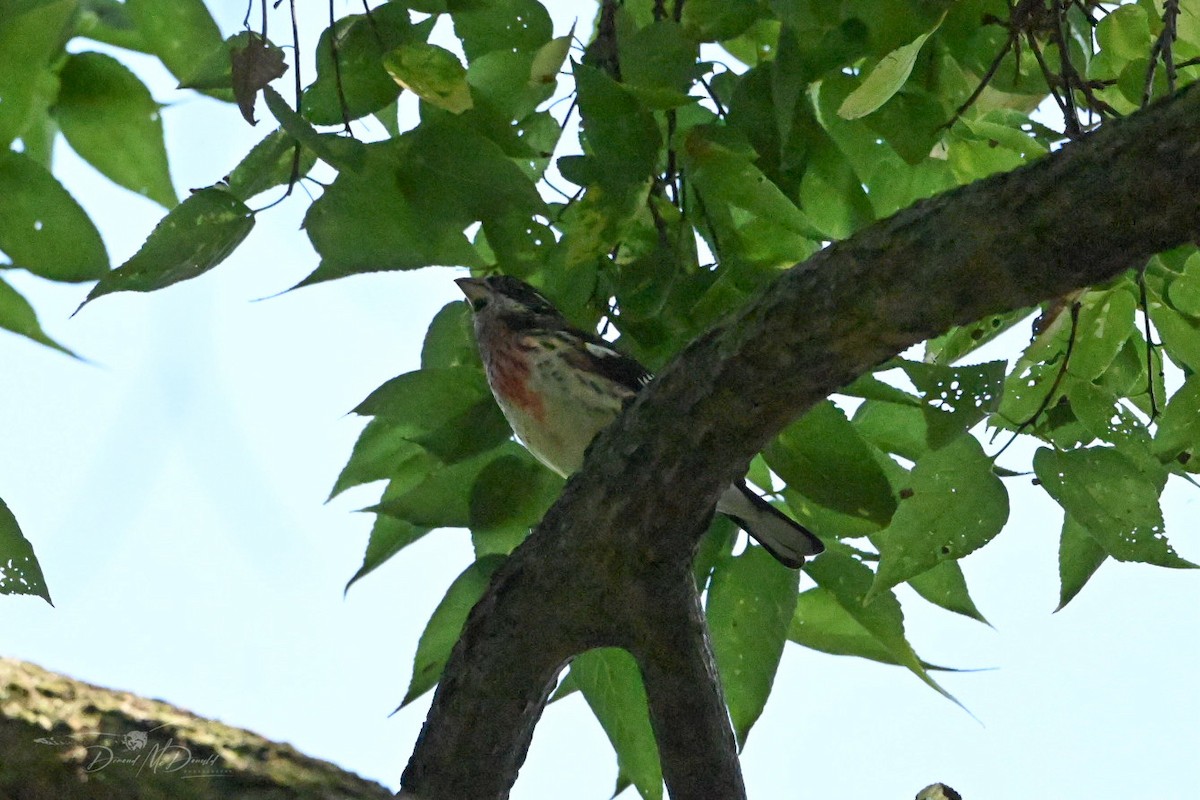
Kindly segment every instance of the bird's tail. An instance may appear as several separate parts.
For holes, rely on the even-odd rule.
[[[779,561],[790,568],[796,569],[803,565],[805,557],[819,554],[825,550],[823,543],[811,532],[781,512],[749,488],[744,481],[738,481],[722,494],[718,502],[717,511],[729,517]]]

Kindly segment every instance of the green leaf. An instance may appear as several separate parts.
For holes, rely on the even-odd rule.
[[[80,156],[112,181],[169,208],[177,204],[177,199],[169,173],[159,106],[139,79],[116,59],[99,53],[85,52],[69,56],[60,73],[61,89],[54,110],[54,116],[69,144]]]
[[[1137,300],[1127,285],[1120,285],[1110,290],[1088,292],[1082,300],[1075,337],[1075,344],[1068,367],[1071,375],[1084,380],[1094,380],[1104,373],[1134,329]]]
[[[36,313],[28,301],[6,282],[0,279],[0,327],[74,357],[74,353],[53,340],[42,329],[38,321]]]
[[[904,362],[900,365],[923,397],[922,413],[926,423],[926,441],[931,449],[936,449],[957,438],[997,408],[1001,399],[1007,366],[1003,360],[983,364],[953,367],[917,362]]]
[[[885,55],[858,87],[845,98],[838,110],[838,115],[844,119],[852,120],[866,116],[879,108],[896,94],[908,79],[916,60],[926,40],[940,27],[944,14],[934,27],[907,44]]]
[[[338,125],[343,123],[342,99],[348,119],[356,119],[384,108],[398,97],[400,88],[384,67],[384,56],[406,42],[424,42],[436,21],[433,17],[414,25],[410,22],[409,11],[401,2],[377,6],[370,14],[350,15],[340,18],[332,29],[336,31],[337,61],[335,66],[331,45],[331,29],[324,30],[317,45],[317,79],[304,90],[301,106],[305,117],[316,125]]]
[[[263,91],[268,108],[286,132],[321,159],[335,168],[343,175],[347,172],[357,172],[363,170],[368,157],[368,147],[356,140],[335,135],[318,133],[302,116],[296,113],[272,87],[266,86]]]
[[[1116,449],[1092,447],[1060,452],[1047,448],[1038,449],[1033,461],[1035,472],[1046,491],[1114,558],[1121,561],[1137,561],[1168,567],[1190,567],[1194,565],[1178,556],[1165,538],[1163,518],[1158,501],[1159,487],[1126,456]]]
[[[1056,612],[1065,607],[1078,593],[1107,558],[1107,552],[1088,532],[1085,528],[1074,520],[1069,513],[1064,518],[1059,551],[1060,599]]]
[[[401,375],[388,381],[373,392],[354,410],[356,414],[373,416],[386,421],[393,432],[421,446],[448,463],[489,450],[510,437],[511,431],[494,401],[481,370],[472,364],[445,368],[423,369]]]
[[[134,51],[150,53],[150,46],[134,23],[124,0],[80,0],[75,25],[77,35],[85,37],[117,47]]]
[[[452,301],[444,306],[434,317],[427,330],[422,347],[421,358],[422,369],[431,369],[467,366],[481,367],[481,362],[472,330],[472,315],[468,304],[461,301]]]
[[[879,592],[870,603],[866,602],[868,593],[873,591],[872,572],[864,565],[849,556],[830,550],[807,564],[806,571],[824,591],[878,643],[893,661],[889,662],[904,666],[937,692],[961,707],[957,700],[933,680],[905,637],[902,611],[899,602],[890,590]],[[798,605],[798,614],[803,606],[802,600]]]
[[[552,39],[540,47],[534,56],[530,68],[529,85],[534,86],[556,86],[558,76],[565,62],[573,41],[573,32],[568,35]]]
[[[1095,34],[1101,50],[1111,53],[1121,60],[1132,60],[1145,57],[1151,46],[1152,42],[1146,10],[1137,4],[1120,5],[1099,20]]]
[[[649,181],[657,165],[662,136],[653,116],[628,89],[600,70],[580,65],[574,67],[584,139],[590,155],[584,163],[590,164],[587,173],[570,179],[581,185],[600,185],[615,193],[628,193],[631,187],[640,186]]]
[[[632,87],[660,90],[686,98],[693,79],[698,55],[698,44],[686,36],[681,25],[669,20],[663,20],[638,29],[632,36],[617,38],[622,83]]]
[[[929,340],[925,344],[924,361],[935,364],[949,365],[994,339],[1029,317],[1031,312],[1029,309],[1019,309],[1014,311],[991,315],[971,324],[955,327],[943,335]]]
[[[405,547],[419,539],[429,532],[432,528],[416,526],[406,521],[379,513],[376,517],[364,556],[363,564],[347,583],[344,591],[348,592],[349,588],[356,582],[372,572]]]
[[[550,16],[544,5],[536,0],[492,0],[486,3],[461,3],[452,13],[455,32],[470,63],[486,53],[500,50],[533,53],[550,40],[553,31]]]
[[[421,527],[469,527],[472,520],[472,496],[476,482],[489,464],[507,456],[523,457],[527,452],[513,441],[452,464],[436,467],[426,473],[422,481],[407,491],[395,497],[387,497],[369,510],[395,517]]]
[[[309,148],[300,148],[298,161],[296,157],[297,142],[281,128],[269,134],[250,151],[224,180],[231,194],[244,201],[277,186],[288,184],[294,173],[297,180],[309,173],[316,161],[316,155]]]
[[[223,46],[223,36],[202,0],[126,0],[125,6],[142,39],[175,77],[182,82],[191,76],[210,53]]]
[[[456,578],[435,610],[420,638],[415,656],[413,673],[408,690],[400,706],[402,708],[432,688],[438,680],[471,610],[483,595],[495,571],[505,560],[499,556],[490,556],[473,563]]]
[[[541,465],[528,452],[523,450],[494,459],[480,471],[472,486],[469,501],[469,525],[472,531],[484,532],[507,528],[521,528],[527,530],[538,522],[562,489],[563,479]]]
[[[119,291],[148,292],[199,276],[222,262],[245,238],[254,226],[254,216],[242,201],[223,189],[211,187],[195,192],[167,214],[159,223],[136,254],[117,269],[106,274],[89,293],[83,304],[103,295]]]
[[[15,265],[47,279],[70,282],[94,280],[108,271],[108,255],[99,233],[83,209],[46,169],[22,153],[4,152],[0,154],[0,247]]]
[[[987,624],[987,621],[978,610],[970,596],[961,567],[956,561],[944,561],[929,570],[909,578],[908,583],[922,598],[947,610]]]
[[[404,160],[412,140],[400,139],[366,146],[363,170],[359,174],[343,171],[311,207],[305,219],[305,227],[317,251],[322,257],[321,265],[301,285],[363,272],[419,268],[432,265],[484,266],[480,256],[462,233],[466,225],[458,215],[413,204],[428,197],[412,196],[400,186],[400,173],[409,164]]]
[[[771,690],[796,605],[799,572],[785,568],[761,547],[751,546],[740,556],[717,564],[709,591],[706,609],[710,634],[726,701],[740,748],[744,747],[749,731],[761,714]]]
[[[1007,491],[993,472],[991,462],[976,439],[968,434],[918,460],[910,476],[910,482],[888,528],[873,537],[880,550],[881,562],[868,596],[868,602],[880,592],[927,571],[946,561],[957,561],[988,543],[1002,528],[1008,517],[1009,509]]]
[[[637,664],[628,652],[615,648],[589,650],[572,660],[570,678],[579,688],[608,736],[616,752],[620,774],[636,787],[645,800],[662,800],[662,775],[656,740],[650,724],[646,694]]]
[[[383,59],[384,68],[401,87],[410,90],[426,102],[455,114],[459,114],[473,107],[466,69],[454,54],[443,48],[423,42],[405,42],[391,51]]]
[[[789,629],[789,639],[804,647],[834,655],[853,656],[867,659],[886,664],[901,666],[902,662],[897,656],[840,604],[833,594],[825,589],[817,587],[799,594],[792,623]],[[938,668],[921,661],[921,666],[926,669]]]
[[[889,482],[855,428],[836,405],[826,400],[787,428],[764,452],[767,463],[791,488],[819,505],[875,523],[879,527],[887,526],[897,506]]]
[[[58,57],[69,34],[68,27],[76,11],[76,0],[59,0],[24,9],[0,8],[0,87],[0,151],[6,151],[10,142],[26,133],[45,94],[53,97],[54,91],[47,92],[47,86],[54,86],[55,80],[49,68],[52,61]]]
[[[53,605],[45,580],[31,544],[23,535],[16,519],[2,499],[0,499],[0,594],[17,594],[38,595]]]
[[[1200,449],[1200,375],[1192,374],[1171,398],[1158,421],[1153,446],[1154,451],[1161,459],[1168,460],[1184,459],[1189,461]]]
[[[410,432],[403,423],[398,424],[388,419],[374,419],[367,424],[356,442],[350,458],[340,474],[330,494],[329,500],[351,487],[378,480],[392,479],[389,489],[395,489],[402,483],[410,488],[436,467],[439,462],[434,455],[412,440]]]
[[[749,156],[734,151],[705,136],[699,127],[689,132],[684,147],[684,161],[688,179],[700,193],[709,210],[726,205],[743,210],[778,227],[811,239],[820,240],[822,235],[788,197],[753,164]]]

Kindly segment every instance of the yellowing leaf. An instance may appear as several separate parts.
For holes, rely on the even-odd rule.
[[[846,97],[838,110],[838,115],[844,119],[856,119],[866,116],[879,108],[896,94],[911,74],[915,61],[926,40],[941,26],[940,18],[935,26],[909,43],[884,56],[862,83]]]
[[[458,115],[473,107],[465,69],[454,54],[443,48],[423,42],[404,43],[384,57],[384,65],[388,72],[399,85],[413,92],[427,102]]]

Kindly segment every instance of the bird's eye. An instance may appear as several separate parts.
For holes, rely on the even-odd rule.
[[[471,306],[474,312],[478,312],[487,306],[489,299],[486,297],[477,297],[470,300]]]

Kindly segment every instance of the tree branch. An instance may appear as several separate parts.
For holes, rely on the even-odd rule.
[[[952,327],[1109,279],[1152,255],[1197,238],[1200,222],[1200,88],[1188,88],[1173,99],[1116,122],[1032,165],[938,196],[881,221],[790,270],[732,320],[694,341],[593,445],[586,462],[538,528],[499,571],[453,653],[402,783],[408,796],[460,800],[507,797],[553,677],[570,655],[601,645],[624,646],[636,655],[648,681],[669,789],[679,798],[695,796],[687,777],[701,764],[723,777],[707,797],[743,797],[730,735],[712,734],[711,701],[714,678],[693,613],[683,622],[674,603],[691,579],[687,567],[719,495],[781,428],[827,395],[905,348]],[[709,686],[692,686],[696,714],[664,707],[666,693],[684,677],[671,676],[649,637],[662,634],[659,616],[676,620],[682,631],[670,643],[692,651],[679,659],[693,681],[702,662]],[[690,736],[697,747],[676,749],[676,740]]]

